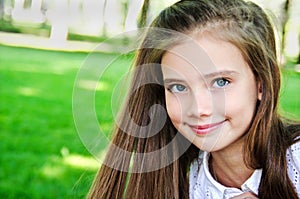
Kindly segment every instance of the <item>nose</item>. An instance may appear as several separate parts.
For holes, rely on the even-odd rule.
[[[214,102],[212,92],[207,89],[203,89],[202,91],[198,90],[194,92],[192,92],[188,106],[188,116],[191,117],[197,117],[195,118],[204,117],[208,117],[212,115],[214,107]]]

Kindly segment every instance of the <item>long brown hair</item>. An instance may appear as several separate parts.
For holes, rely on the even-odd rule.
[[[189,198],[189,188],[188,169],[192,160],[197,157],[199,150],[178,133],[167,115],[161,127],[161,122],[157,122],[164,116],[165,105],[164,90],[162,82],[162,75],[159,64],[165,51],[161,46],[167,47],[180,41],[171,34],[159,34],[155,31],[149,30],[144,39],[137,53],[134,66],[135,68],[128,97],[125,106],[126,111],[121,116],[120,126],[116,126],[111,147],[108,151],[106,158],[93,183],[88,198]],[[199,34],[203,31],[209,31],[214,36],[231,43],[239,49],[252,70],[260,86],[262,93],[262,98],[257,105],[257,110],[247,136],[244,152],[245,164],[254,169],[262,168],[263,172],[258,197],[263,199],[270,198],[297,198],[297,195],[287,173],[286,151],[290,145],[297,141],[295,137],[299,136],[300,126],[284,124],[277,112],[280,87],[280,72],[277,60],[274,31],[268,17],[260,7],[253,3],[240,0],[182,0],[163,10],[153,22],[150,27],[174,31],[189,35]],[[171,145],[170,149],[150,157],[142,154],[148,154],[159,150],[167,145]],[[164,164],[167,158],[172,159],[168,164]],[[151,167],[154,163],[158,168]]]

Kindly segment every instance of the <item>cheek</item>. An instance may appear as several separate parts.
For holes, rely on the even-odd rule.
[[[247,123],[251,121],[256,108],[257,96],[254,89],[253,88],[243,87],[249,89],[242,89],[237,92],[229,92],[226,94],[225,109],[225,113],[227,117],[232,118],[236,120],[243,121],[243,123]]]
[[[166,94],[166,102],[167,112],[172,122],[175,126],[177,126],[176,124],[180,123],[182,120],[182,107],[180,101],[174,96],[170,94]]]

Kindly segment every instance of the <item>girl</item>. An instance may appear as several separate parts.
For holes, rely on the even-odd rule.
[[[272,26],[263,10],[253,3],[240,0],[182,0],[167,8],[154,20],[140,47],[135,60],[135,68],[127,101],[118,127],[116,127],[112,145],[89,193],[89,198],[248,198],[298,198],[300,194],[299,174],[300,170],[300,125],[285,121],[277,113],[280,84],[280,72],[277,61],[274,34]]]

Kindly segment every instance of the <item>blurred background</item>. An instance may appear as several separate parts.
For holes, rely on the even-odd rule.
[[[72,94],[77,72],[88,56],[99,43],[105,44],[97,52],[98,59],[104,61],[114,57],[119,57],[112,65],[115,69],[107,72],[106,77],[98,83],[95,96],[95,107],[99,121],[108,138],[113,124],[113,116],[110,105],[113,87],[120,77],[126,72],[132,61],[132,56],[120,55],[116,49],[135,41],[135,37],[127,38],[110,39],[124,32],[147,26],[156,15],[164,8],[177,1],[174,0],[23,0],[0,0],[0,150],[0,198],[84,198],[100,165],[86,149],[77,133],[72,114]],[[299,54],[300,38],[300,0],[256,0],[256,2],[267,10],[277,29],[278,50],[282,66],[283,84],[281,93],[280,110],[284,116],[296,119],[300,119],[300,58]],[[81,85],[87,89],[91,89],[90,82],[86,82]]]

